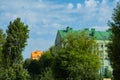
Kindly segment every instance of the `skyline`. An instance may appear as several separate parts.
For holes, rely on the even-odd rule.
[[[9,22],[15,20],[15,18],[20,17],[22,22],[27,25],[29,26],[30,33],[29,34],[29,38],[27,44],[28,44],[23,52],[23,56],[25,58],[23,59],[30,58],[31,52],[35,51],[36,50],[40,50],[42,51],[47,50],[51,47],[50,46],[54,45],[55,40],[57,32],[57,30],[64,29],[68,26],[72,27],[74,29],[92,28],[96,28],[96,30],[104,30],[108,29],[107,23],[109,19],[110,21],[111,19],[113,11],[113,10],[116,6],[116,2],[120,2],[120,0],[9,0],[0,0],[0,28],[4,30],[4,33],[9,23]]]

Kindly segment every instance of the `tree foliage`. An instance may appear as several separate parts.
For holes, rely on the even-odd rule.
[[[0,80],[29,80],[30,77],[27,71],[28,70],[23,69],[23,64],[22,63],[16,64],[13,63],[12,65],[7,68],[1,67],[0,70]]]
[[[2,29],[0,29],[0,52],[1,50],[1,49],[6,40],[5,39],[5,34],[4,34]]]
[[[28,32],[29,32],[28,27],[27,25],[24,25],[24,23],[20,21],[20,18],[15,19],[12,23],[11,21],[8,27],[8,30],[5,32],[7,32],[7,36],[5,44],[4,44],[2,53],[3,55],[2,54],[3,59],[3,63],[7,63],[5,65],[5,67],[7,67],[13,64],[14,63],[19,63],[22,59],[22,52],[24,49],[26,45],[27,39],[29,37]]]
[[[24,61],[23,66],[25,69],[28,69],[28,67],[30,64],[32,60],[29,58],[28,58]]]
[[[23,25],[25,24],[21,22],[20,19],[21,18],[18,18],[12,22],[11,21],[8,27],[8,28],[7,32],[6,30],[7,36],[3,42],[2,41],[0,42],[4,43],[2,47],[3,48],[2,51],[2,64],[0,68],[0,80],[29,80],[29,75],[27,71],[27,69],[26,71],[23,67],[22,54],[22,52],[24,49],[25,48],[28,36],[28,31],[29,33],[28,27],[27,25]],[[3,38],[0,39],[2,40],[5,38],[1,39]],[[1,33],[0,36],[1,38]],[[5,40],[5,44],[4,42]]]
[[[31,60],[27,59],[25,62],[27,63],[24,63],[24,68],[27,69],[31,77],[29,78],[32,80],[38,80],[39,74],[41,74],[41,65],[39,61],[37,60]]]
[[[5,39],[5,34],[4,34],[2,29],[0,29],[0,64],[1,62],[1,58],[2,52],[2,48],[6,40],[5,41],[6,37]]]
[[[63,39],[61,48],[60,48],[56,50],[56,54],[53,66],[53,72],[55,76],[56,79],[59,80],[94,80],[99,76],[97,75],[100,68],[100,62],[97,52],[98,54],[97,46],[95,40],[87,36],[85,32],[81,32],[80,34],[74,34],[72,33],[67,35],[66,38]]]
[[[120,50],[119,52],[120,48],[120,3],[117,3],[117,5],[115,9],[114,8],[114,12],[112,16],[112,21],[107,24],[110,26],[110,30],[112,33],[110,39],[111,41],[108,46],[108,52],[109,54],[108,55],[110,59],[111,64],[113,69],[113,72],[114,80],[119,80],[120,78]]]
[[[49,66],[48,68],[45,68],[45,69],[40,76],[40,80],[55,80],[53,74],[52,70]]]
[[[51,67],[53,61],[53,57],[50,51],[51,50],[46,50],[48,51],[43,52],[43,54],[40,59],[39,61],[41,65],[42,71],[46,68],[49,67]]]
[[[47,74],[50,72],[46,72],[46,68],[51,67],[53,59],[51,54],[49,50],[48,50],[44,52],[43,53],[43,54],[40,59],[41,60],[36,60],[26,59],[24,62],[24,68],[28,70],[29,74],[31,75],[31,79],[38,79],[42,76],[43,77],[44,74],[45,76],[44,77],[47,77]],[[42,80],[43,79],[45,78],[42,78]],[[39,76],[40,74],[41,76]],[[51,75],[51,74],[50,73],[50,75]]]
[[[39,74],[40,74],[41,70],[41,66],[38,60],[31,60],[31,62],[28,67],[28,71],[32,74],[34,75]]]

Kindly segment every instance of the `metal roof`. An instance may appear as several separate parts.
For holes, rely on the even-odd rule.
[[[91,37],[93,37],[98,40],[109,40],[109,38],[111,34],[111,32],[107,30],[105,31],[96,31],[95,28],[93,28],[90,30],[87,28],[86,28],[83,30],[73,30],[72,28],[68,27],[67,26],[66,30],[58,30],[58,31],[60,35],[60,36],[64,38],[68,33],[79,34],[81,33],[79,32],[85,31],[87,34],[88,35]]]

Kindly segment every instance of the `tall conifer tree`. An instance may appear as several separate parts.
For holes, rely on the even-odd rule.
[[[11,21],[8,27],[8,30],[6,31],[7,35],[6,42],[3,47],[3,52],[2,50],[3,56],[3,62],[7,64],[5,66],[7,67],[13,64],[14,63],[19,63],[22,59],[22,52],[24,49],[26,45],[27,39],[29,36],[28,32],[29,34],[28,26],[26,25],[24,25],[24,23],[20,21],[20,18],[16,18],[12,23]]]
[[[5,40],[5,34],[4,34],[2,29],[0,29],[0,61],[1,63],[1,59],[2,49],[3,44],[4,46]]]
[[[113,69],[113,72],[114,80],[119,80],[120,78],[120,50],[119,52],[120,48],[120,3],[117,3],[117,5],[115,9],[114,8],[114,12],[112,16],[112,20],[111,23],[110,21],[108,25],[110,26],[110,30],[112,33],[111,37],[110,38],[111,41],[109,45],[108,46],[108,52],[109,54],[108,55],[110,59],[111,64]]]

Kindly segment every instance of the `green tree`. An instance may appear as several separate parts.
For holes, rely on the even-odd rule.
[[[27,69],[30,75],[31,75],[31,79],[34,80],[38,80],[38,77],[40,76],[38,76],[41,72],[41,65],[39,61],[37,60],[31,60],[30,64],[29,64]]]
[[[52,70],[49,66],[48,68],[45,68],[45,69],[40,76],[40,80],[55,80],[53,74]]]
[[[5,32],[7,32],[7,36],[6,41],[3,47],[2,54],[3,59],[2,60],[4,64],[5,62],[4,66],[7,67],[8,67],[14,63],[19,63],[22,59],[22,52],[24,49],[26,45],[27,39],[29,37],[29,33],[28,26],[26,25],[24,25],[24,23],[20,21],[20,18],[15,19],[12,23],[11,21],[8,27],[8,30]]]
[[[5,39],[5,34],[4,34],[2,29],[0,29],[0,54],[2,50],[2,47],[4,44],[6,40],[5,41],[6,37]]]
[[[114,12],[112,16],[112,21],[109,21],[108,25],[110,26],[110,30],[112,33],[110,39],[111,42],[109,43],[108,48],[108,52],[109,54],[108,55],[110,59],[111,65],[113,69],[113,72],[114,80],[119,80],[120,78],[120,50],[119,52],[120,48],[120,3],[117,3],[117,5],[115,9],[114,8]]]
[[[24,61],[23,66],[25,69],[29,69],[28,68],[32,60],[29,58],[28,58]]]
[[[111,78],[111,80],[113,76],[112,75],[112,71],[111,71],[107,69],[105,69],[105,72],[104,77],[107,78]]]
[[[2,29],[0,29],[0,62],[1,64],[1,60],[2,48],[6,40],[5,39],[5,34],[4,34]]]
[[[44,51],[42,56],[41,56],[40,60],[36,60],[26,59],[24,62],[24,68],[28,70],[29,74],[31,75],[31,79],[34,80],[34,79],[37,80],[41,77],[38,75],[40,75],[44,74],[45,76],[46,68],[51,67],[53,59],[51,54],[49,50],[46,51]],[[43,74],[43,72],[44,72],[44,73]],[[46,74],[47,74],[47,73],[46,72]]]
[[[53,71],[54,75],[57,80],[96,80],[96,79],[98,76],[98,72],[100,68],[100,61],[98,55],[97,45],[94,39],[91,38],[87,36],[85,32],[82,32],[78,34],[72,33],[67,35],[67,37],[63,39],[62,43],[62,47],[61,48],[56,50],[57,54],[56,52],[54,63],[53,66]]]
[[[50,54],[50,50],[46,50],[48,51],[44,51],[42,56],[41,57],[39,61],[40,62],[42,71],[46,68],[49,67],[51,67],[53,61],[53,57],[51,53]]]
[[[0,69],[0,80],[29,80],[29,76],[27,70],[23,69],[22,53],[22,52],[24,49],[25,48],[28,36],[28,31],[29,33],[28,27],[27,25],[23,25],[25,24],[21,22],[20,19],[21,18],[18,18],[12,22],[11,21],[9,27],[8,25],[8,30],[6,31],[7,35],[5,42],[3,46],[2,53],[2,65]]]
[[[30,77],[27,70],[23,69],[23,65],[22,62],[18,64],[14,64],[14,63],[10,66],[7,68],[3,68],[5,67],[0,68],[0,80],[29,80],[30,78]]]

